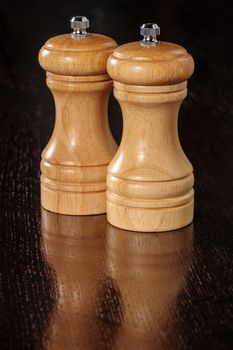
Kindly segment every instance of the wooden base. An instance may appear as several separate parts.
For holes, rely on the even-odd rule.
[[[137,207],[122,205],[122,202],[118,200],[120,199],[114,200],[116,197],[107,191],[107,219],[112,225],[126,230],[144,232],[158,232],[174,230],[184,227],[192,222],[193,218],[194,204],[193,195],[193,191],[190,195],[190,198],[188,202],[184,204],[179,206],[169,207],[159,207],[162,201],[158,201],[158,208],[142,207]]]
[[[91,184],[68,184],[60,183],[50,180],[49,180],[42,175],[41,178],[41,203],[42,207],[52,212],[60,214],[71,215],[88,215],[101,214],[106,212],[106,186],[105,181],[101,183]]]

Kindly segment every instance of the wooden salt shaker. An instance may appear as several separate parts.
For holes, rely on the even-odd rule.
[[[113,225],[123,229],[139,231],[165,231],[177,229],[188,225],[193,219],[194,194],[193,187],[194,180],[192,166],[186,157],[180,145],[177,128],[178,111],[183,100],[187,94],[187,79],[192,75],[194,68],[194,63],[192,58],[183,47],[172,43],[157,41],[157,35],[161,32],[156,24],[148,24],[141,26],[141,33],[144,37],[141,42],[134,42],[118,47],[108,59],[107,67],[109,75],[114,81],[114,94],[120,104],[123,115],[123,134],[120,146],[108,168],[107,185],[107,219]]]
[[[47,84],[54,97],[56,109],[56,120],[54,129],[51,139],[42,154],[41,169],[41,203],[44,208],[56,213],[76,215],[98,214],[106,212],[106,179],[107,167],[116,150],[116,146],[109,129],[107,112],[109,96],[112,88],[112,82],[106,72],[106,66],[107,58],[117,45],[113,39],[103,35],[86,33],[90,23],[86,17],[72,17],[71,24],[74,33],[57,36],[49,39],[41,49],[39,55],[39,63],[47,72]]]

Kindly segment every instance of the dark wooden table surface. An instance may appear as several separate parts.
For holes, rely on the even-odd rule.
[[[144,2],[119,0],[115,2],[94,0],[57,2],[50,0],[36,2],[28,1],[0,3],[0,84],[1,88],[0,103],[0,349],[216,349],[233,349],[233,193],[232,189],[233,167],[232,157],[233,153],[232,132],[233,128],[233,49],[232,13],[229,2],[198,1]],[[139,39],[138,26],[145,21],[157,21],[161,28],[161,39],[178,43],[186,47],[194,57],[196,64],[196,71],[189,83],[189,94],[181,109],[179,124],[179,131],[182,145],[195,170],[195,217],[193,225],[177,231],[160,234],[134,233],[116,229],[108,224],[104,215],[85,217],[70,217],[53,214],[40,209],[39,174],[40,155],[51,133],[54,121],[54,109],[52,97],[45,85],[44,73],[37,64],[37,52],[46,39],[57,34],[69,32],[69,17],[75,14],[84,14],[92,20],[92,31],[109,35],[115,38],[119,44]],[[117,103],[112,98],[109,111],[111,129],[116,140],[120,141],[122,126],[121,114]]]

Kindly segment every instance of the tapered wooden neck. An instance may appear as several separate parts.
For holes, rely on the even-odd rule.
[[[61,76],[47,73],[47,85],[51,90],[55,101],[56,111],[56,121],[53,136],[43,152],[42,156],[45,161],[59,165],[66,166],[107,166],[115,149],[115,144],[112,138],[108,124],[108,101],[110,93],[112,89],[112,82],[106,75],[102,77],[103,81],[99,80],[99,76],[88,76],[86,81],[85,76],[81,78]]]
[[[114,94],[120,104],[124,119],[124,124],[122,140],[116,157],[121,160],[111,168],[109,172],[113,175],[117,173],[121,178],[144,181],[162,181],[177,180],[189,175],[192,171],[192,166],[184,154],[179,141],[177,126],[178,111],[183,100],[187,93],[186,84],[183,83],[176,85],[175,90],[173,86],[162,87],[160,91],[158,86],[155,93],[154,87],[147,87],[145,92],[145,87],[134,87],[123,84],[115,83]],[[129,154],[129,157],[125,158],[124,154]],[[161,160],[160,165],[157,160]]]

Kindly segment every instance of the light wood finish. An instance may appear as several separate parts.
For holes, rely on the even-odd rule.
[[[114,40],[106,36],[98,34],[91,34],[84,36],[75,36],[71,34],[67,34],[61,35],[52,38],[47,41],[40,51],[39,58],[40,63],[45,70],[55,74],[77,76],[99,75],[106,74],[106,62],[108,57],[117,45]]]
[[[44,208],[53,212],[72,215],[83,215],[104,213],[106,209],[106,177],[107,167],[116,150],[116,145],[111,135],[108,124],[108,101],[112,86],[112,82],[106,72],[106,62],[109,55],[116,46],[115,41],[105,36],[94,34],[76,37],[69,34],[55,37],[47,41],[40,51],[39,56],[40,65],[47,71],[47,84],[54,97],[56,109],[56,120],[54,130],[50,140],[42,154],[41,169],[41,203]]]
[[[139,42],[135,42],[127,44],[121,46],[115,50],[108,62],[108,66],[112,79],[127,84],[145,86],[164,86],[183,82],[190,77],[193,72],[193,61],[191,57],[184,48],[176,44],[167,42],[162,42],[158,45],[144,45]]]
[[[123,115],[123,134],[120,146],[108,168],[107,185],[107,217],[109,222],[115,226],[129,230],[151,232],[177,229],[189,224],[193,218],[193,170],[180,145],[177,127],[177,119],[180,106],[187,93],[186,80],[193,72],[194,66],[192,57],[180,46],[173,44],[161,42],[160,45],[143,45],[138,42],[121,46],[109,57],[107,66],[109,75],[114,79],[114,94],[120,104]]]

